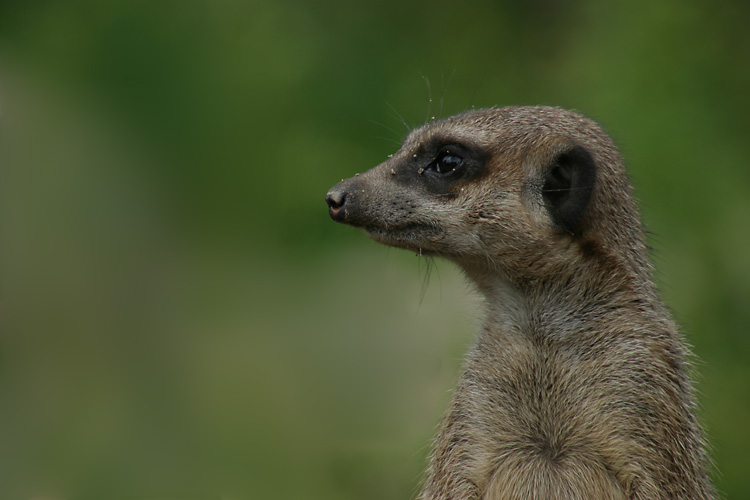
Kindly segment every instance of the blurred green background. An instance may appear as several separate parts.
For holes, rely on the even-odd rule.
[[[631,168],[651,237],[658,282],[696,352],[702,417],[712,443],[716,483],[726,498],[750,498],[750,365],[750,145],[750,43],[748,2],[678,1],[643,2],[553,1],[384,1],[378,2],[79,0],[0,2],[0,430],[0,497],[57,491],[73,498],[408,499],[415,495],[429,445],[477,323],[477,299],[451,264],[429,262],[405,252],[380,247],[355,230],[330,222],[323,199],[330,185],[377,164],[397,149],[408,128],[476,106],[549,103],[576,109],[602,122],[618,143]]]

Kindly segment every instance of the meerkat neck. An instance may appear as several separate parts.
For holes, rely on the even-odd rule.
[[[630,320],[647,322],[654,317],[653,312],[664,312],[651,280],[644,278],[644,272],[631,272],[626,268],[612,268],[592,262],[584,265],[580,268],[573,267],[534,277],[510,277],[506,272],[495,270],[464,269],[470,280],[474,282],[486,303],[486,325],[492,325],[492,331],[521,332],[527,335],[539,335],[560,338],[584,328],[593,319],[599,321],[609,314],[623,315],[626,311]]]

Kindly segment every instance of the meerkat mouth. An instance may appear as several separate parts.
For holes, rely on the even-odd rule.
[[[371,238],[379,243],[400,248],[416,251],[423,254],[430,253],[434,253],[431,243],[441,232],[437,227],[414,223],[402,226],[385,228],[378,226],[369,226],[364,228],[366,234]]]

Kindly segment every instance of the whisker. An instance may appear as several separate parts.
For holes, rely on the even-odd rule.
[[[427,115],[425,118],[424,124],[427,124],[430,120],[431,115],[432,117],[432,111],[433,101],[432,97],[431,86],[428,78],[424,74],[420,73],[421,76],[425,82],[428,94],[428,104]]]
[[[407,133],[412,131],[412,129],[408,124],[401,114],[399,113],[398,112],[394,106],[387,102],[386,103],[386,104],[401,122],[407,130]]]
[[[445,98],[447,94],[448,89],[456,73],[455,67],[449,78],[447,82],[442,82],[443,75],[441,71],[441,83],[443,86],[443,90],[438,106],[438,110],[437,114],[442,116]]]

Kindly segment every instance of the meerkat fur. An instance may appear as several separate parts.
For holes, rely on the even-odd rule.
[[[450,406],[438,432],[419,498],[423,500],[715,499],[709,475],[703,435],[697,421],[686,346],[653,284],[644,233],[623,160],[612,142],[596,123],[574,112],[552,107],[512,107],[475,110],[430,123],[410,133],[400,150],[381,165],[336,185],[326,196],[332,219],[357,227],[382,244],[445,258],[458,264],[485,299],[486,315],[476,340],[467,357]]]

